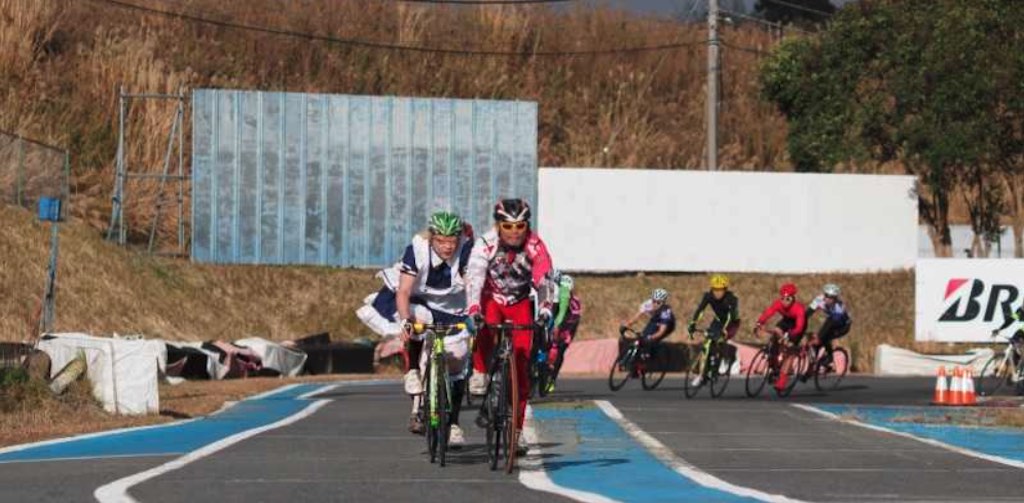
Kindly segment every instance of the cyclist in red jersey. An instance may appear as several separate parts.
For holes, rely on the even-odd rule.
[[[775,338],[784,338],[794,345],[800,344],[806,325],[806,310],[804,305],[796,300],[797,288],[793,283],[786,283],[780,287],[779,296],[761,315],[758,319],[755,328],[755,335],[760,336],[761,331],[766,331]],[[776,314],[780,315],[781,319],[774,328],[764,328],[765,323]]]
[[[519,325],[548,322],[551,318],[553,295],[551,278],[552,262],[546,246],[530,225],[531,209],[523,199],[504,199],[494,207],[495,228],[477,239],[469,259],[466,289],[468,312],[475,323],[497,324],[507,321]],[[516,365],[519,393],[519,429],[523,426],[529,386],[528,363],[533,337],[532,330],[517,330],[512,332],[512,342]],[[473,358],[474,374],[470,381],[470,393],[483,394],[487,385],[487,366],[494,348],[494,334],[484,326],[477,334]],[[537,321],[530,298],[531,290],[536,290],[538,301]]]

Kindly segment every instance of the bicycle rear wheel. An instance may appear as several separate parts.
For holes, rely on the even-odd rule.
[[[979,383],[980,387],[980,394],[984,396],[992,396],[1005,385],[1009,385],[1011,373],[1012,369],[1008,369],[1003,363],[1006,355],[1000,354],[994,354],[985,365],[980,375]]]
[[[769,357],[767,350],[763,348],[756,353],[756,354],[749,364],[746,373],[745,384],[745,388],[747,396],[752,398],[759,395],[770,378]]]
[[[506,437],[507,439],[505,451],[506,455],[506,473],[510,474],[515,467],[516,457],[518,446],[518,423],[520,413],[518,404],[519,400],[519,394],[518,381],[516,371],[516,360],[514,352],[510,351],[509,357],[507,363],[509,397],[509,407],[511,410],[506,423]]]
[[[649,357],[641,374],[641,385],[644,390],[653,390],[662,382],[666,375],[668,365],[667,363],[668,359],[666,351],[662,350],[654,352],[656,356]]]
[[[684,394],[688,399],[696,396],[704,384],[703,379],[701,379],[700,384],[694,384],[694,380],[700,375],[701,369],[701,363],[704,358],[704,354],[702,350],[696,357],[690,359],[690,361],[687,366],[687,371],[684,380]]]
[[[636,351],[635,347],[631,346],[623,350],[610,369],[608,382],[610,390],[615,391],[620,390],[630,378],[633,371],[633,366]]]
[[[728,386],[729,381],[731,377],[731,372],[734,361],[723,353],[721,344],[713,351],[714,357],[714,363],[706,374],[710,376],[710,390],[712,398],[717,398],[723,395]]]
[[[805,368],[804,361],[804,356],[798,353],[796,354],[789,354],[784,357],[780,369],[780,375],[778,379],[784,382],[784,386],[778,386],[777,380],[775,389],[778,397],[788,397],[792,392],[800,378]]]
[[[828,366],[823,364],[819,361],[817,364],[817,370],[815,373],[815,386],[820,391],[824,391],[836,389],[842,381],[848,372],[850,364],[850,359],[848,351],[844,348],[835,348],[833,352],[833,359],[832,363],[834,370],[829,370]]]

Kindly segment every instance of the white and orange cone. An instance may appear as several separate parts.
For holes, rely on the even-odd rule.
[[[954,370],[950,388],[950,397],[946,404],[956,406],[963,405],[964,397],[964,385],[962,377],[962,371],[960,367],[956,367]]]
[[[949,388],[947,379],[945,366],[939,366],[936,375],[936,383],[932,403],[934,405],[947,405],[949,398]]]
[[[973,368],[968,367],[964,369],[964,396],[963,405],[972,406],[977,404],[973,375]]]

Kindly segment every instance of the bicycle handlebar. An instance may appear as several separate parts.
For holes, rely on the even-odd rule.
[[[429,324],[421,323],[412,323],[413,330],[417,333],[422,333],[428,330],[431,330],[437,332],[461,331],[467,329],[468,325],[466,323],[444,324],[439,324],[433,323]]]
[[[538,327],[533,324],[515,324],[506,322],[504,323],[491,324],[487,323],[483,324],[482,327],[498,331],[509,330],[533,330]]]

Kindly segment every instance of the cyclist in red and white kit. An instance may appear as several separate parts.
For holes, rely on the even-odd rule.
[[[535,324],[533,307],[530,297],[531,289],[536,289],[538,301],[537,321],[544,323],[551,319],[552,283],[549,277],[552,270],[552,262],[545,244],[530,227],[531,209],[523,199],[505,199],[496,204],[493,214],[496,226],[476,241],[469,259],[466,290],[468,313],[477,323],[496,324],[507,321],[517,325]],[[523,426],[529,381],[527,369],[533,334],[531,330],[512,331],[512,344],[516,360],[518,387],[524,391],[519,394],[519,429]],[[470,381],[470,392],[479,395],[486,391],[488,364],[495,346],[494,334],[482,326],[476,337],[473,359],[474,373]]]

